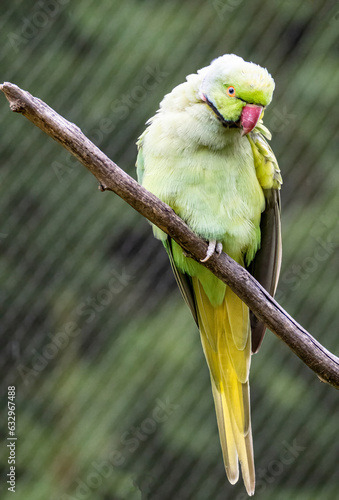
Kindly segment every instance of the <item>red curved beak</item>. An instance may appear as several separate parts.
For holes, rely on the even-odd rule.
[[[250,104],[246,104],[243,109],[240,119],[240,124],[242,127],[242,135],[245,135],[252,131],[256,125],[259,119],[263,109],[263,107],[258,105]]]

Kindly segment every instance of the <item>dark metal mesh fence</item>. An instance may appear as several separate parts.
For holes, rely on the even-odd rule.
[[[95,179],[64,150],[22,118],[12,114],[3,96],[1,100],[0,240],[1,252],[1,413],[4,425],[1,465],[1,499],[13,498],[7,488],[6,407],[7,385],[16,386],[17,439],[16,500],[170,500],[246,499],[243,485],[229,486],[224,472],[207,369],[195,325],[177,289],[162,245],[153,239],[148,223],[114,194],[98,192]],[[165,93],[220,54],[233,52],[268,68],[276,82],[276,93],[264,121],[273,134],[272,144],[283,174],[283,265],[277,301],[331,351],[338,351],[337,333],[339,289],[338,176],[338,5],[333,1],[277,2],[232,0],[157,2],[153,0],[97,1],[44,0],[33,2],[3,0],[0,18],[0,46],[1,80],[11,81],[40,97],[68,119],[76,123],[110,157],[134,177],[135,141]],[[269,331],[259,354],[253,357],[251,375],[252,412],[258,499],[336,499],[338,488],[338,395],[334,389],[322,383]]]

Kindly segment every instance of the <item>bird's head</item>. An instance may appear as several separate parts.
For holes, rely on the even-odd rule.
[[[199,91],[199,96],[213,111],[219,120],[226,126],[237,126],[242,128],[242,135],[249,133],[256,125],[265,108],[271,101],[275,85],[273,79],[266,69],[250,62],[245,62],[242,58],[232,54],[228,54],[215,59],[208,67],[203,69],[203,79]]]

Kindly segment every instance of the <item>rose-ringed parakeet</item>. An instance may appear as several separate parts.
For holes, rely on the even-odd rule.
[[[275,83],[266,69],[232,54],[218,57],[210,65],[187,77],[186,82],[177,86],[164,98],[156,115],[147,122],[148,126],[138,141],[137,169],[139,182],[172,208],[194,232],[210,243],[205,260],[215,252],[220,253],[222,249],[236,261],[247,268],[273,296],[277,285],[281,259],[280,209],[279,189],[282,181],[275,157],[265,138],[270,140],[270,133],[262,122],[264,109],[271,101]],[[202,265],[186,255],[179,245],[158,228],[153,226],[154,235],[162,241],[169,256],[177,282],[199,328],[204,352],[209,368],[223,457],[228,478],[233,485],[238,479],[240,461],[243,479],[249,496],[254,493],[255,481],[249,395],[249,373],[251,354],[257,351],[266,330],[234,292]]]

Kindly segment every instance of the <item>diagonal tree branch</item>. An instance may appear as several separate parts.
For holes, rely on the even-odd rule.
[[[122,170],[86,137],[77,126],[63,118],[44,102],[11,83],[3,83],[0,88],[8,100],[12,111],[20,113],[73,154],[97,178],[101,191],[110,190],[116,193],[141,214],[168,234],[193,258],[198,261],[206,255],[207,244],[190,230],[186,224],[176,215],[172,209],[140,185]],[[204,265],[231,288],[248,306],[260,320],[282,340],[286,343],[295,354],[310,368],[316,373],[319,379],[339,389],[339,359],[327,350],[288,314],[261,286],[250,274],[223,252],[219,257],[215,253]]]

